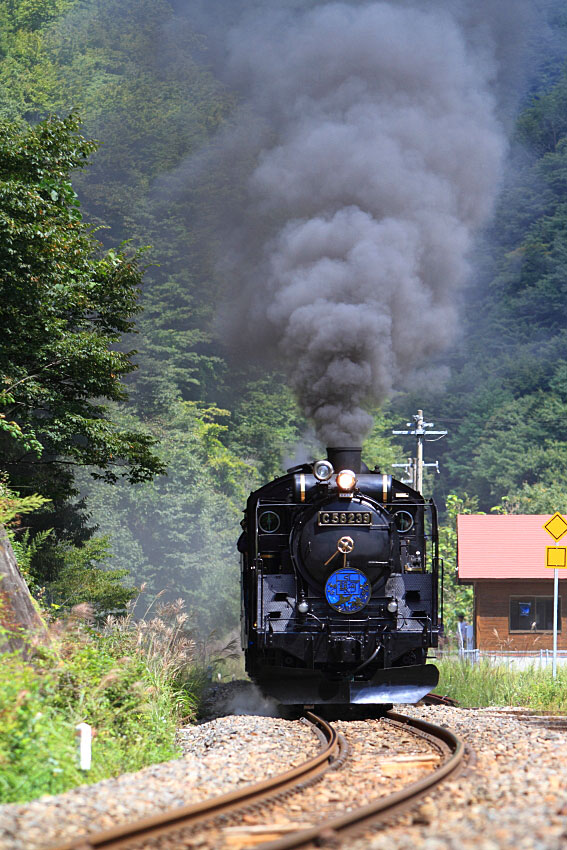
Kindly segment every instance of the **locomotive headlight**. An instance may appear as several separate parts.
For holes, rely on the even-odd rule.
[[[316,478],[320,481],[328,481],[331,477],[333,475],[334,471],[332,464],[327,460],[316,461],[313,465],[313,473]]]
[[[298,612],[302,614],[306,614],[309,610],[309,603],[304,599],[298,603]]]
[[[387,610],[391,613],[396,613],[398,609],[398,604],[396,600],[394,599],[389,602],[387,606]]]
[[[342,470],[337,476],[336,480],[338,488],[343,491],[351,491],[354,489],[356,482],[356,476],[354,472],[350,470]]]

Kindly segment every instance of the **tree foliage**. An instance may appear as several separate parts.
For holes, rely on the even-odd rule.
[[[207,41],[173,0],[10,0],[0,8],[0,117],[31,121],[80,107],[87,133],[104,142],[88,170],[80,169],[93,149],[70,125],[52,120],[31,130],[4,124],[4,146],[14,150],[2,186],[2,257],[11,274],[5,289],[12,290],[21,247],[27,291],[40,294],[38,310],[27,299],[19,313],[8,296],[5,319],[25,335],[8,341],[15,352],[0,388],[0,441],[14,485],[51,497],[54,511],[31,515],[32,532],[55,530],[30,561],[38,580],[53,581],[64,567],[68,543],[85,544],[87,509],[110,539],[117,569],[130,568],[138,581],[148,579],[154,589],[182,590],[210,625],[225,604],[234,623],[236,559],[233,549],[247,485],[274,476],[297,459],[321,452],[281,377],[263,363],[252,365],[230,359],[214,324],[224,284],[214,264],[216,211],[231,203],[233,188],[220,171],[202,167],[199,153],[230,118],[238,98],[215,73]],[[567,446],[562,427],[567,411],[567,203],[567,79],[557,52],[541,57],[540,69],[518,119],[509,169],[494,219],[473,256],[475,270],[457,346],[449,355],[451,376],[445,387],[400,394],[376,418],[376,426],[364,445],[364,460],[385,470],[406,456],[386,432],[419,407],[449,434],[425,460],[440,459],[442,475],[427,479],[448,516],[468,492],[482,510],[548,510],[561,500],[567,469]],[[139,285],[140,257],[111,247],[128,239],[138,246],[152,243],[139,303],[133,294]],[[69,178],[70,168],[84,210],[107,251],[98,254],[93,233],[84,225]],[[135,317],[140,332],[136,340],[138,371],[120,339],[132,330]],[[47,174],[38,173],[33,144],[51,149]],[[553,24],[558,41],[565,36],[565,15],[557,14]],[[58,164],[57,135],[73,142]],[[168,477],[145,481],[167,464]],[[104,481],[87,481],[84,464]],[[68,497],[78,487],[86,502]],[[207,610],[209,592],[220,603]],[[126,404],[121,380],[125,378],[130,398]],[[124,475],[113,489],[103,484]],[[74,263],[76,249],[84,262]]]
[[[151,450],[155,440],[138,430],[118,428],[101,400],[118,401],[127,397],[121,378],[133,370],[132,353],[115,349],[124,334],[133,331],[141,275],[138,259],[116,250],[100,253],[91,228],[82,219],[79,204],[70,181],[70,171],[83,166],[96,146],[79,135],[79,121],[75,115],[63,120],[52,118],[30,129],[5,123],[0,125],[0,266],[1,284],[0,319],[3,329],[0,352],[2,422],[12,426],[1,430],[2,466],[15,485],[22,478],[41,481],[40,491],[48,495],[58,483],[58,468],[71,465],[92,466],[93,474],[113,483],[122,474],[132,481],[148,480],[164,468]],[[39,466],[49,466],[49,475],[35,472]]]
[[[520,114],[509,172],[493,222],[478,247],[476,274],[466,308],[464,334],[451,356],[452,374],[444,390],[434,392],[427,413],[449,428],[449,438],[437,447],[444,471],[436,495],[467,492],[478,497],[480,508],[486,511],[496,506],[529,512],[559,508],[567,472],[567,443],[563,426],[567,411],[567,202],[567,73],[558,72],[547,90],[539,91]]]
[[[456,630],[458,614],[463,613],[468,623],[472,622],[473,616],[473,587],[468,585],[460,585],[457,581],[457,518],[459,514],[465,514],[478,513],[478,501],[474,498],[470,498],[465,494],[462,498],[451,493],[447,498],[447,516],[446,520],[439,529],[439,538],[440,548],[444,561],[443,602],[443,617],[445,632],[447,636],[453,635]]]
[[[203,634],[219,628],[222,633],[237,625],[240,605],[238,560],[235,550],[246,497],[257,482],[255,470],[224,445],[221,439],[225,430],[226,411],[210,406],[206,408],[190,402],[180,402],[171,409],[169,422],[152,421],[152,433],[160,439],[160,457],[168,468],[168,474],[148,484],[133,486],[124,483],[112,488],[97,488],[91,494],[91,508],[98,524],[112,535],[115,567],[131,569],[137,581],[146,583],[148,595],[163,592],[165,599],[184,598],[190,607],[193,619]]]
[[[63,565],[57,577],[49,586],[50,604],[67,611],[76,605],[84,603],[91,605],[94,613],[100,617],[125,614],[127,603],[137,595],[136,589],[125,585],[124,581],[129,575],[128,569],[109,569],[108,564],[112,557],[108,539],[99,537],[89,540],[81,547],[74,547],[67,545],[62,559]]]

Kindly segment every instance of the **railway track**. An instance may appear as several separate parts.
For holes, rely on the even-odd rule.
[[[338,766],[345,754],[345,744],[332,726],[323,719],[310,712],[306,712],[306,719],[322,739],[323,744],[319,753],[293,769],[239,790],[218,796],[202,802],[168,810],[157,815],[102,831],[90,833],[67,842],[51,846],[48,850],[116,850],[127,847],[134,842],[138,844],[149,838],[161,837],[184,829],[228,821],[229,817],[251,806],[270,800],[283,799],[286,794],[319,779],[329,768]]]
[[[443,705],[451,707],[455,707],[459,705],[458,701],[445,695],[441,695],[433,692],[431,692],[421,699],[421,703],[425,705]]]
[[[289,850],[306,846],[314,843],[319,846],[336,845],[345,839],[360,832],[369,825],[381,821],[385,822],[411,807],[443,780],[458,772],[462,764],[465,753],[464,743],[449,730],[422,720],[393,712],[389,712],[386,716],[393,725],[402,727],[416,737],[426,741],[441,754],[441,761],[439,766],[425,777],[386,797],[380,798],[361,808],[351,811],[306,830],[302,830],[277,840],[258,845],[255,850]]]
[[[537,726],[552,730],[567,730],[567,715],[554,713],[552,712],[523,710],[494,708],[490,713],[496,716],[505,717],[512,717],[528,725]]]
[[[263,805],[281,801],[291,793],[296,793],[316,782],[330,769],[340,766],[346,757],[346,744],[331,725],[313,713],[307,711],[306,718],[323,742],[318,754],[291,770],[236,791],[213,798],[204,802],[173,809],[151,817],[99,832],[94,832],[52,847],[48,850],[118,850],[134,844],[140,848],[146,840],[164,838],[178,833],[225,826],[247,812],[255,812]],[[408,808],[442,781],[458,771],[464,757],[464,744],[451,731],[419,719],[388,711],[386,718],[388,723],[428,743],[439,755],[439,765],[426,776],[385,797],[381,797],[367,805],[305,829],[300,828],[276,840],[255,845],[258,850],[285,850],[312,844],[337,844],[348,836],[379,820],[388,820]]]

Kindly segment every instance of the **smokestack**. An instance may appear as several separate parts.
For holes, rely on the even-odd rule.
[[[332,464],[336,473],[348,468],[357,474],[361,472],[361,453],[362,449],[358,447],[327,447],[327,455],[328,459]]]

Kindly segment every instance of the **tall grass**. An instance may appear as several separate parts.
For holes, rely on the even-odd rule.
[[[102,628],[94,628],[89,605],[76,606],[70,615],[51,624],[49,644],[31,648],[26,657],[20,653],[3,655],[0,667],[0,802],[20,802],[45,794],[55,794],[85,782],[92,782],[174,757],[177,753],[175,735],[178,723],[194,720],[207,675],[207,671],[190,631],[182,603],[178,602],[159,608],[156,615],[136,622],[131,615],[120,619],[109,618]],[[92,769],[84,774],[78,766],[75,726],[84,721],[94,727]]]
[[[551,669],[540,669],[532,665],[523,669],[512,669],[503,664],[491,664],[488,660],[483,659],[474,664],[460,659],[442,659],[435,662],[440,672],[440,680],[436,692],[452,697],[465,707],[512,706],[524,706],[535,710],[546,711],[567,712],[567,669],[558,667],[557,678],[553,679]]]

